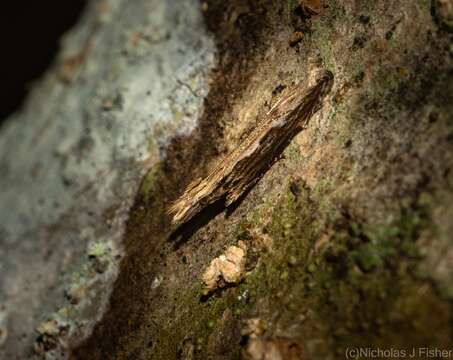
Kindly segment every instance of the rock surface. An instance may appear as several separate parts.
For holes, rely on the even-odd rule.
[[[195,128],[203,106],[203,98],[209,88],[207,77],[214,60],[214,45],[204,26],[197,1],[135,1],[133,6],[127,1],[91,1],[78,25],[62,39],[62,50],[55,64],[35,86],[24,108],[12,117],[1,130],[0,139],[0,208],[0,268],[2,280],[0,284],[0,358],[32,358],[33,348],[46,348],[48,357],[60,357],[60,344],[65,349],[69,338],[79,338],[90,331],[94,322],[101,317],[123,253],[121,241],[129,211],[143,175],[162,158],[165,146],[172,137],[188,134]],[[57,337],[53,344],[41,346],[39,323],[46,323],[50,318],[66,328],[65,335]]]
[[[255,359],[268,346],[297,358],[301,353],[312,359],[344,359],[346,349],[353,347],[407,348],[420,346],[451,347],[453,280],[452,206],[453,202],[453,56],[449,1],[324,0],[254,1],[112,1],[92,2],[76,29],[67,36],[59,60],[33,92],[23,111],[8,122],[0,134],[1,214],[0,354],[8,358],[36,355],[80,359],[236,359],[247,353],[243,337],[252,318],[267,324],[255,340]],[[169,233],[168,207],[191,181],[202,176],[234,148],[290,84],[307,81],[318,68],[327,68],[335,75],[335,86],[320,112],[286,149],[283,156],[233,209],[211,213],[207,219],[190,225],[176,240]],[[244,280],[205,299],[201,277],[211,262],[241,239],[247,247]]]

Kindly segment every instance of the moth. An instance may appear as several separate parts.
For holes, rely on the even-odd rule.
[[[333,84],[333,75],[330,71],[322,70],[317,75],[313,86],[309,87],[305,84],[299,83],[288,91],[286,96],[284,96],[272,106],[258,126],[218,165],[204,178],[198,178],[189,185],[182,194],[171,206],[168,212],[172,217],[172,226],[178,226],[187,222],[208,206],[220,200],[224,201],[226,209],[242,196],[247,193],[276,160],[295,136],[306,127],[310,119],[321,107],[324,99],[331,89]]]

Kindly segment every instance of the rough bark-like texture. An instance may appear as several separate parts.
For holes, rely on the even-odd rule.
[[[363,347],[409,351],[420,346],[443,349],[451,348],[453,281],[453,174],[453,93],[452,4],[449,0],[417,1],[352,0],[298,1],[133,1],[93,2],[76,30],[68,38],[60,60],[33,92],[25,109],[3,128],[0,139],[2,176],[1,267],[0,351],[6,358],[27,358],[35,355],[81,359],[261,359],[260,349],[271,349],[292,358],[343,359],[348,348]],[[336,78],[332,94],[308,128],[294,139],[277,162],[233,211],[216,213],[189,227],[178,238],[170,237],[168,207],[194,178],[205,176],[259,120],[289,85],[305,80],[320,67],[330,69]],[[239,242],[248,252],[241,283],[222,284],[208,295],[200,282],[211,261]]]
[[[205,29],[198,3],[193,1],[128,1],[91,1],[77,27],[62,40],[63,49],[54,66],[34,89],[25,107],[1,129],[0,146],[1,189],[0,240],[1,289],[0,294],[0,359],[29,359],[34,352],[60,357],[60,348],[67,348],[69,339],[80,340],[101,316],[123,252],[121,243],[128,214],[143,175],[160,161],[162,150],[172,135],[189,133],[196,126],[204,96],[208,89],[207,76],[213,64],[213,43]]]

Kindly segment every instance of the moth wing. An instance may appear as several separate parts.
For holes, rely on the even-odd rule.
[[[186,189],[185,192],[188,192],[192,190],[200,184],[203,179],[200,177],[198,177],[189,184]]]
[[[228,207],[236,201],[239,197],[241,193],[236,191],[234,192],[230,192],[227,194],[225,203],[226,207]]]

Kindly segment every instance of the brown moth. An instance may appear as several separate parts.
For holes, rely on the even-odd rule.
[[[243,142],[203,179],[197,179],[188,186],[180,197],[170,206],[169,213],[172,217],[172,225],[177,226],[187,222],[206,207],[221,199],[225,200],[225,207],[230,206],[252,187],[280,155],[293,138],[307,125],[312,115],[320,109],[325,96],[329,93],[333,83],[333,75],[330,71],[322,70],[317,76],[314,85],[308,88],[305,84],[300,83],[294,87],[268,111],[262,122],[246,137]]]

